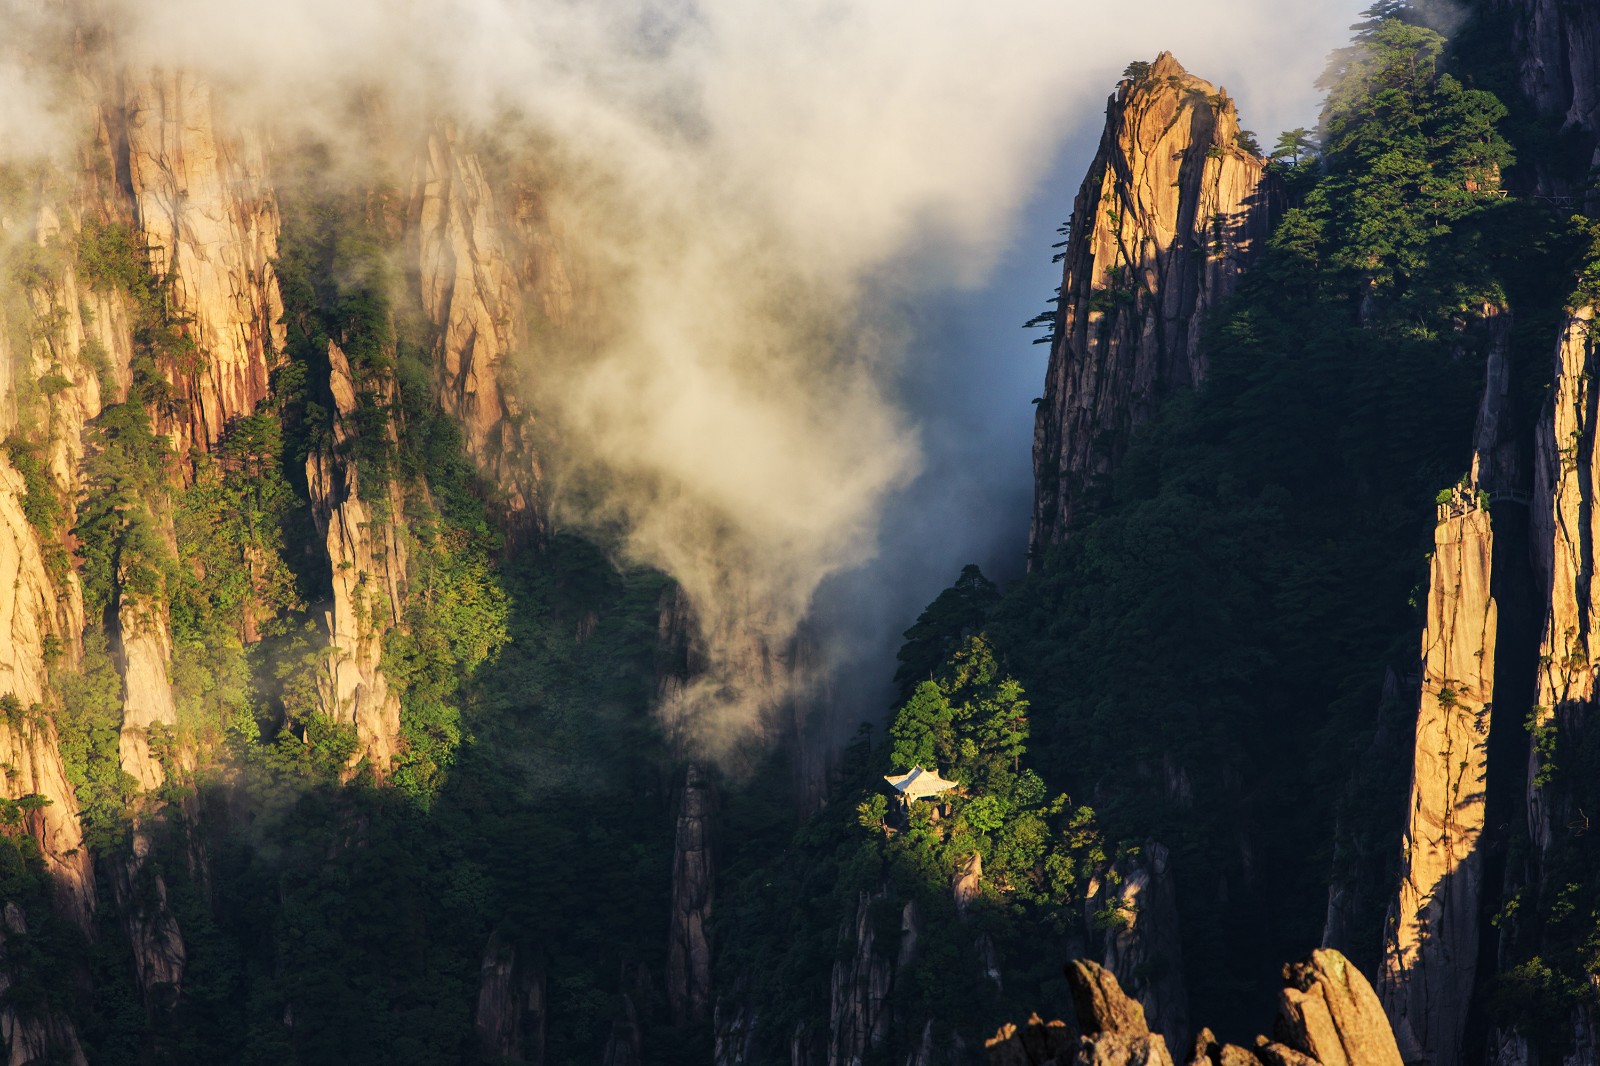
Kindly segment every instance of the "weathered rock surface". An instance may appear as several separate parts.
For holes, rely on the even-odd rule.
[[[173,430],[180,452],[209,449],[233,418],[251,414],[267,394],[269,370],[284,346],[283,306],[272,261],[277,257],[279,220],[260,138],[247,130],[234,130],[222,119],[210,85],[184,72],[155,71],[129,76],[126,103],[126,164],[134,217],[150,249],[151,266],[157,275],[171,278],[173,311],[196,349],[188,365],[164,365],[181,402]]]
[[[1337,951],[1317,949],[1306,962],[1286,966],[1283,973],[1287,986],[1280,995],[1280,1016],[1286,1044],[1328,1066],[1402,1066],[1400,1051],[1383,1005],[1366,978]]]
[[[1489,515],[1472,496],[1459,493],[1453,502],[1442,505],[1431,570],[1427,629],[1423,639],[1424,679],[1416,731],[1408,823],[1402,860],[1402,883],[1388,922],[1381,985],[1383,1000],[1403,1045],[1439,1064],[1456,1062],[1474,984],[1483,865],[1478,843],[1484,824],[1489,722],[1493,697],[1497,607],[1490,594],[1492,539]]]
[[[834,964],[831,981],[829,1038],[826,1066],[850,1066],[861,1061],[870,1050],[880,1047],[887,1036],[891,1019],[887,1004],[895,976],[894,959],[878,947],[871,914],[873,906],[887,898],[887,888],[876,894],[861,893],[853,921],[847,921],[839,934],[844,950]]]
[[[358,386],[343,351],[329,342],[330,384],[335,404],[332,445],[307,456],[307,477],[314,521],[325,545],[332,576],[333,603],[324,616],[331,647],[327,670],[318,687],[324,713],[334,720],[354,725],[360,746],[354,758],[367,758],[380,776],[389,771],[400,729],[400,705],[381,668],[383,635],[400,622],[406,578],[406,542],[393,521],[402,508],[402,491],[394,481],[374,485],[365,481],[349,450],[357,435]],[[369,400],[391,410],[395,405],[395,385],[386,373],[359,384]],[[393,421],[385,424],[390,447],[396,442]]]
[[[713,1066],[746,1066],[753,1061],[754,1043],[759,1025],[759,1014],[743,1002],[734,1003],[719,999],[713,1012]]]
[[[517,393],[512,363],[527,335],[524,295],[538,295],[538,313],[561,321],[570,305],[571,289],[558,256],[540,259],[533,277],[519,278],[504,233],[503,217],[477,156],[465,149],[452,129],[431,134],[414,183],[413,208],[422,303],[437,332],[434,369],[440,404],[462,424],[468,452],[478,467],[504,494],[504,505],[511,515],[537,524],[542,520],[538,503],[539,465],[523,430],[528,417]]]
[[[1399,1052],[1379,999],[1364,977],[1337,952],[1320,948],[1305,962],[1284,967],[1285,988],[1280,997],[1275,1041],[1258,1036],[1254,1050],[1221,1042],[1210,1029],[1202,1028],[1193,1043],[1187,1066],[1391,1066],[1402,1066]],[[992,1066],[1090,1066],[1172,1062],[1166,1042],[1148,1029],[1142,1007],[1123,992],[1113,973],[1091,962],[1076,959],[1064,968],[1073,1000],[1075,1028],[1061,1021],[1045,1023],[1035,1014],[1024,1028],[1006,1023],[986,1044]]]
[[[709,1015],[711,1003],[711,955],[709,921],[714,901],[715,859],[712,843],[715,797],[711,782],[698,766],[687,767],[676,822],[666,988],[673,1015],[678,1024],[703,1022]]]
[[[1140,77],[1121,83],[1107,110],[1107,124],[1098,154],[1075,201],[1044,394],[1037,408],[1033,450],[1035,497],[1029,552],[1034,561],[1068,534],[1087,492],[1119,462],[1134,427],[1145,421],[1172,390],[1193,387],[1206,376],[1198,329],[1206,311],[1231,292],[1242,272],[1265,245],[1270,226],[1271,193],[1261,158],[1239,144],[1240,128],[1233,101],[1210,84],[1190,75],[1166,52]]]
[[[1512,36],[1508,43],[1517,61],[1517,78],[1520,89],[1541,114],[1559,119],[1564,129],[1580,133],[1591,165],[1600,162],[1596,147],[1600,145],[1600,9],[1589,3],[1566,3],[1561,0],[1496,0],[1496,6],[1509,14]],[[1567,194],[1578,191],[1566,183],[1550,184],[1548,169],[1540,168],[1545,192]]]
[[[1176,900],[1168,849],[1152,841],[1138,854],[1125,855],[1114,864],[1112,876],[1102,880],[1103,890],[1112,892],[1126,923],[1107,932],[1103,965],[1116,976],[1121,987],[1141,1003],[1148,1026],[1166,1039],[1169,1048],[1186,1046],[1190,1035],[1188,997],[1185,981]]]
[[[1597,647],[1595,628],[1600,619],[1600,585],[1590,579],[1595,570],[1595,534],[1600,531],[1600,514],[1595,507],[1600,481],[1594,445],[1597,430],[1593,376],[1597,369],[1591,327],[1595,310],[1585,307],[1569,318],[1556,347],[1552,399],[1538,430],[1532,517],[1534,548],[1549,589],[1533,725],[1540,730],[1578,728],[1596,697],[1596,670],[1591,661]],[[1541,783],[1544,758],[1537,743],[1530,747],[1527,801],[1529,834],[1540,850],[1550,847],[1553,825],[1564,824],[1568,817],[1561,796]]]
[[[1163,1036],[1150,1031],[1141,1005],[1123,992],[1114,974],[1104,968],[1083,960],[1076,960],[1067,964],[1065,972],[1071,994],[1080,1040],[1075,1061],[1083,1066],[1166,1066],[1173,1061]]]
[[[180,998],[187,961],[187,949],[179,926],[169,905],[166,882],[150,862],[150,839],[143,831],[135,831],[131,855],[111,861],[110,879],[113,899],[132,948],[137,982],[147,1011],[156,1016],[170,1010]]]
[[[155,792],[165,781],[167,773],[151,743],[152,731],[171,730],[176,726],[177,716],[168,669],[172,654],[165,605],[128,598],[120,605],[118,613],[124,690],[120,753],[123,771],[138,781],[142,792]]]
[[[489,937],[481,963],[479,991],[474,1017],[474,1026],[480,1055],[486,1061],[513,1060],[535,1066],[542,1066],[545,1061],[545,1015],[546,975],[542,968],[528,964],[510,942],[496,932]]]
[[[1078,1049],[1077,1033],[1061,1020],[1046,1022],[1035,1013],[1021,1029],[1013,1023],[1002,1024],[995,1036],[985,1041],[991,1066],[1064,1066],[1074,1060]]]
[[[29,1007],[15,1002],[11,990],[15,981],[10,965],[13,942],[28,937],[26,913],[13,902],[6,902],[0,914],[0,1046],[4,1052],[6,1066],[32,1066],[43,1063],[59,1063],[65,1066],[87,1066],[88,1061],[71,1020],[58,1009],[35,1002]]]

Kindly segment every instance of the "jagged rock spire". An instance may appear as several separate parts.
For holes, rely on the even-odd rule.
[[[1150,417],[1164,396],[1202,381],[1207,364],[1198,340],[1205,311],[1232,291],[1242,271],[1260,251],[1269,232],[1271,191],[1263,159],[1243,145],[1235,105],[1225,92],[1188,73],[1169,52],[1164,54],[1122,83],[1108,103],[1106,126],[1098,154],[1076,198],[1044,395],[1038,405],[1033,449],[1036,487],[1029,553],[1034,560],[1065,538],[1090,489],[1115,466],[1125,450],[1132,429]]]

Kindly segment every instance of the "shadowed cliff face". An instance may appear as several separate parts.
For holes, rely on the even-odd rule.
[[[1263,248],[1271,224],[1271,191],[1262,160],[1239,143],[1240,124],[1232,101],[1212,85],[1189,74],[1165,52],[1147,69],[1122,84],[1107,106],[1107,123],[1100,149],[1074,204],[1045,393],[1037,409],[1033,450],[1036,490],[1029,554],[1033,560],[1064,539],[1098,479],[1109,473],[1125,451],[1131,434],[1172,390],[1199,385],[1206,368],[1199,334],[1204,313],[1231,292],[1243,270]]]
[[[1586,3],[1564,3],[1559,0],[1495,0],[1494,5],[1507,15],[1513,36],[1510,42],[1516,60],[1518,86],[1540,114],[1559,121],[1562,128],[1575,134],[1586,166],[1600,165],[1600,9]],[[1548,160],[1534,162],[1539,175],[1540,192],[1567,195],[1583,191],[1565,178],[1556,178]]]

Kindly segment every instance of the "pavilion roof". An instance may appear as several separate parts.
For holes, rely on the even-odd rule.
[[[941,777],[936,770],[926,770],[916,765],[910,772],[902,775],[886,775],[885,780],[900,793],[911,799],[921,798],[959,787],[959,782],[947,780]]]

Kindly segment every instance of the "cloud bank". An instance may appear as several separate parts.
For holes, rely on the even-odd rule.
[[[927,0],[915,5],[875,0],[596,0],[277,0],[269,5],[229,0],[0,0],[12,42],[0,56],[0,138],[17,150],[43,151],[59,86],[29,60],[29,41],[67,23],[107,25],[128,63],[189,69],[211,81],[241,119],[338,143],[354,97],[381,98],[398,125],[448,116],[466,129],[536,131],[585,179],[569,190],[577,242],[605,269],[605,339],[582,358],[536,363],[529,369],[562,444],[550,461],[558,519],[618,531],[628,556],[674,575],[700,617],[707,673],[662,711],[693,750],[720,758],[760,739],[785,692],[788,647],[820,584],[865,564],[878,548],[886,501],[920,470],[917,419],[897,399],[918,354],[907,349],[918,301],[984,282],[1065,137],[1098,126],[1104,99],[1125,63],[1169,48],[1199,74],[1229,86],[1262,133],[1307,122],[1312,80],[1351,17],[1317,0],[1151,0],[1135,7],[1040,0]],[[866,297],[887,289],[912,294],[894,310]]]

